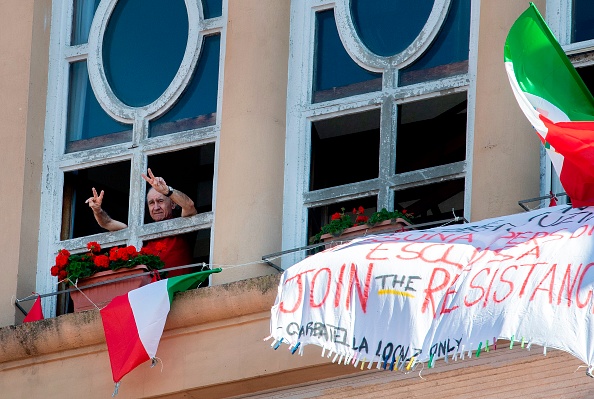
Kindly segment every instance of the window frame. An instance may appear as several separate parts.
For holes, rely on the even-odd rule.
[[[45,126],[37,273],[36,287],[41,292],[53,292],[56,287],[56,279],[50,275],[50,268],[58,251],[63,248],[76,252],[85,250],[88,241],[99,241],[103,246],[133,245],[140,249],[143,241],[163,236],[180,234],[210,228],[210,258],[213,254],[213,228],[221,119],[227,7],[227,0],[222,1],[222,16],[204,20],[201,0],[184,0],[191,26],[199,27],[188,32],[188,42],[182,63],[170,85],[160,97],[148,106],[133,108],[125,105],[109,92],[102,67],[100,41],[110,13],[119,0],[111,0],[100,3],[91,26],[88,43],[70,46],[74,0],[52,1],[52,9],[46,121]],[[186,218],[178,218],[144,225],[146,184],[139,174],[147,171],[148,156],[209,144],[215,144],[212,210]],[[126,229],[60,241],[64,179],[65,172],[95,167],[122,161],[131,161],[129,211]],[[70,63],[88,60],[89,79],[99,102],[109,115],[132,126],[132,141],[69,153],[65,153]],[[201,52],[203,36],[217,34],[221,36],[219,60],[216,120],[214,125],[153,137],[149,137],[149,121],[161,115],[171,108],[187,86],[196,67]],[[51,312],[56,310],[56,296],[45,298]]]
[[[348,0],[305,0],[291,3],[291,18],[289,68],[285,157],[285,182],[292,182],[284,186],[282,249],[287,250],[303,246],[307,241],[308,208],[373,195],[378,195],[378,208],[394,209],[394,189],[420,184],[428,184],[446,179],[465,178],[464,216],[469,219],[472,160],[474,108],[479,2],[471,2],[470,40],[469,64],[467,73],[430,82],[398,87],[398,69],[410,64],[419,57],[435,37],[446,16],[446,11],[450,1],[436,1],[434,7],[440,11],[436,15],[433,11],[423,31],[408,48],[401,53],[390,57],[373,56],[358,38],[350,17]],[[422,100],[442,94],[448,94],[466,91],[468,103],[466,151],[466,160],[438,167],[395,175],[396,124],[397,106],[406,102]],[[375,179],[313,191],[309,191],[311,123],[318,120],[366,111],[375,108],[381,109],[380,134],[379,176]],[[359,65],[371,71],[382,73],[382,90],[318,103],[312,102],[312,81],[314,74],[315,26],[316,12],[334,8],[340,38],[347,51]],[[301,259],[304,254],[294,253],[284,258],[283,265],[291,265]],[[417,53],[411,55],[411,48],[422,49]]]
[[[544,16],[547,24],[572,63],[576,68],[590,66],[594,65],[594,39],[572,43],[571,40],[572,26],[573,2],[564,0],[546,0],[546,12]],[[540,196],[548,196],[552,191],[555,195],[564,191],[564,190],[559,178],[550,160],[544,147],[541,147],[540,154],[540,173],[541,177],[540,186]],[[558,204],[563,204],[567,203],[567,196],[558,197]]]

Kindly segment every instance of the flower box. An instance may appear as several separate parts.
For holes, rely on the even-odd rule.
[[[132,290],[148,284],[152,281],[150,274],[140,275],[150,270],[144,265],[139,265],[131,268],[124,268],[113,271],[109,270],[96,273],[89,277],[79,279],[77,286],[82,291],[76,290],[69,292],[74,305],[74,312],[78,312],[86,310],[95,309],[95,305],[101,308],[107,305],[111,300],[117,296],[125,294]],[[89,287],[91,285],[134,275],[140,276],[132,277],[106,284]]]
[[[373,226],[370,226],[366,224],[356,226],[345,229],[340,234],[336,236],[332,234],[325,234],[321,236],[321,242],[327,242],[336,240],[339,241],[326,247],[338,245],[342,241],[347,241],[359,237],[373,234],[390,233],[400,232],[408,230],[411,224],[402,218],[398,218],[394,220],[385,220]]]

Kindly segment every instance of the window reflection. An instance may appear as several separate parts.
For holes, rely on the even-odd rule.
[[[591,0],[573,0],[572,37],[572,42],[579,42],[594,39],[594,2]]]
[[[416,1],[412,7],[410,0],[351,0],[351,11],[358,36],[368,49],[375,54],[383,56],[390,56],[400,53],[410,45],[418,35],[427,21],[435,1]]]
[[[71,39],[71,45],[77,45],[87,43],[91,25],[96,10],[100,0],[75,0],[73,3],[73,9]]]
[[[313,102],[319,102],[364,93],[381,90],[381,74],[369,72],[355,63],[345,50],[339,37],[333,10],[327,10],[316,13],[316,34],[313,88]]]
[[[201,50],[200,57],[193,76],[186,90],[172,109],[151,124],[150,135],[154,137],[178,131],[184,131],[216,124],[216,114],[218,90],[218,76],[220,52],[220,35],[212,35],[204,38],[203,46]]]
[[[454,76],[460,74],[467,73],[468,69],[469,42],[470,30],[470,0],[452,0],[447,17],[441,30],[428,50],[414,63],[400,72],[399,83],[402,86]]]
[[[89,79],[86,60],[70,64],[69,95],[66,134],[66,152],[71,152],[131,141],[131,126],[120,123],[111,118],[100,106],[93,92]]]
[[[102,51],[103,61],[106,77],[112,90],[118,99],[127,105],[137,107],[148,105],[160,97],[171,83],[179,68],[186,48],[189,28],[188,13],[183,0],[119,0],[116,5],[106,27]]]

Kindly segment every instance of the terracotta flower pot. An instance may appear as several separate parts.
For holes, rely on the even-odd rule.
[[[139,276],[92,287],[87,287],[90,285],[144,273],[149,271],[143,264],[132,268],[124,268],[114,271],[109,270],[97,273],[90,277],[79,279],[77,286],[82,292],[75,290],[70,292],[71,298],[74,304],[74,312],[78,312],[91,309],[95,309],[95,305],[101,308],[107,305],[114,297],[125,294],[132,290],[151,283],[151,275],[147,275]]]
[[[325,234],[321,236],[321,241],[326,242],[335,240],[342,241],[346,241],[351,240],[357,237],[365,236],[373,234],[390,233],[405,231],[412,225],[402,218],[400,218],[393,220],[388,220],[378,223],[374,226],[370,226],[366,224],[345,229],[338,237],[331,234]],[[339,241],[335,243],[327,245],[326,247],[338,245]]]

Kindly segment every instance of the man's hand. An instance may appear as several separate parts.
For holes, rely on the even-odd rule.
[[[85,201],[93,211],[95,213],[100,213],[102,209],[101,206],[104,194],[104,193],[103,189],[98,196],[95,188],[94,187],[92,188],[93,196],[91,197]]]
[[[156,191],[166,196],[169,192],[169,187],[166,183],[164,179],[161,177],[155,177],[153,173],[149,167],[148,169],[148,176],[144,174],[141,174],[141,175],[145,181],[149,183]]]
[[[187,195],[180,191],[174,189],[169,197],[170,200],[175,204],[179,205],[182,209],[181,214],[182,217],[188,217],[197,214],[197,211],[192,200]],[[169,187],[163,178],[155,176],[149,167],[147,171],[149,175],[141,174],[144,180],[150,184],[155,191],[165,196],[169,193]]]
[[[92,191],[94,195],[85,201],[93,211],[93,214],[98,224],[109,231],[115,231],[123,229],[127,227],[125,223],[120,222],[111,218],[101,207],[104,194],[103,189],[98,196],[96,189],[93,186]]]

